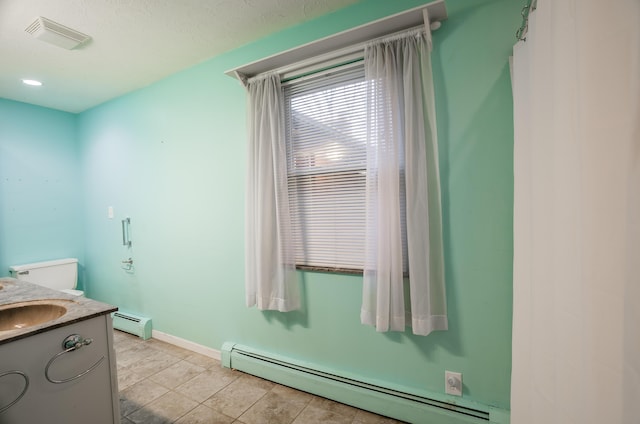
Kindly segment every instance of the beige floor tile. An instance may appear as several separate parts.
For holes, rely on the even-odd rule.
[[[216,359],[197,353],[193,352],[189,352],[189,354],[183,358],[194,364],[208,369],[213,367],[220,366],[220,361]]]
[[[128,421],[134,424],[171,424],[173,421],[170,419],[156,414],[145,407],[144,407],[137,410],[133,413],[127,417]]]
[[[161,351],[183,359],[192,354],[193,352],[182,348],[178,346],[174,345],[155,339],[150,339],[145,342],[150,348]]]
[[[299,402],[291,402],[285,397],[273,392],[269,392],[259,400],[244,413],[239,418],[240,421],[247,424],[290,424],[300,413],[304,409],[304,405]]]
[[[235,421],[233,418],[226,416],[204,405],[200,405],[192,410],[177,421],[176,424],[229,424]]]
[[[143,380],[144,377],[127,368],[118,369],[118,389],[121,391]]]
[[[182,360],[149,377],[151,380],[168,388],[173,389],[182,384],[190,380],[205,371],[205,369],[186,361]]]
[[[198,403],[193,401],[178,393],[170,391],[142,408],[127,416],[127,418],[137,424],[150,424],[171,423],[186,414],[190,411],[198,406]]]
[[[116,348],[116,359],[118,367],[128,367],[132,364],[145,359],[150,353],[150,351],[153,352],[150,348],[141,343],[137,343],[119,354]]]
[[[240,384],[246,387],[252,387],[262,389],[269,391],[275,387],[276,383],[270,381],[259,377],[254,376],[249,374],[241,373],[241,377],[238,379]]]
[[[271,389],[271,393],[279,395],[288,401],[304,407],[306,406],[313,400],[314,396],[308,393],[301,391],[285,386],[277,384]]]
[[[150,380],[146,379],[135,384],[120,392],[120,402],[121,416],[126,416],[165,394],[170,390]]]
[[[205,402],[204,403],[211,408],[223,414],[234,418],[238,417],[253,405],[273,388],[273,383],[248,375],[243,374],[238,378]]]
[[[310,406],[316,407],[348,417],[352,419],[357,415],[358,409],[351,406],[318,396],[314,396],[314,397],[310,403]]]
[[[310,405],[303,409],[301,413],[297,416],[293,422],[293,424],[350,424],[352,421],[352,417],[345,416],[322,408]]]
[[[231,383],[235,380],[235,376],[221,376],[215,372],[207,370],[175,388],[176,391],[200,403],[201,403]]]
[[[138,345],[138,342],[127,337],[128,338],[122,337],[118,338],[114,337],[114,347],[117,354],[123,353],[130,349],[131,349]]]
[[[154,350],[149,348],[145,357],[125,367],[144,377],[148,377],[161,371],[171,366],[180,361],[180,358],[163,352]]]
[[[142,341],[142,339],[138,337],[128,333],[122,331],[116,330],[114,330],[113,335],[114,343],[117,343],[121,345],[124,343],[131,342]]]
[[[208,369],[208,372],[220,377],[228,377],[234,380],[245,375],[244,373],[231,369],[223,367],[218,364],[218,365]]]

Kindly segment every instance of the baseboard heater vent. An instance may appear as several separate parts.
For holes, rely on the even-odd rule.
[[[151,318],[136,315],[120,311],[112,313],[112,315],[114,328],[137,336],[145,340],[151,338],[152,332],[152,322]]]
[[[443,394],[441,399],[437,399],[437,395],[432,397],[412,394],[402,388],[368,382],[356,376],[338,375],[329,371],[323,370],[313,364],[303,363],[274,354],[261,352],[256,349],[228,342],[223,345],[221,353],[223,367],[235,369],[311,393],[359,408],[404,421],[416,423],[463,424],[480,424],[504,422],[502,420],[494,421],[490,419],[490,408],[484,405],[468,401],[455,403],[448,401]]]

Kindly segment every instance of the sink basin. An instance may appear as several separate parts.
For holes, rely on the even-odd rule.
[[[0,331],[7,331],[26,328],[54,320],[64,315],[67,311],[66,305],[72,302],[71,300],[58,299],[37,300],[14,303],[0,306]]]

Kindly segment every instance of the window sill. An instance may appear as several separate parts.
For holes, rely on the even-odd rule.
[[[300,271],[311,272],[333,273],[337,274],[356,275],[363,275],[363,270],[361,269],[336,268],[326,267],[309,266],[303,265],[296,265],[296,269]]]
[[[321,267],[300,265],[296,265],[296,270],[300,271],[309,272],[317,272],[335,274],[354,275],[358,275],[362,276],[364,271],[361,269],[335,268],[327,267]],[[403,278],[409,278],[409,272],[403,272]]]

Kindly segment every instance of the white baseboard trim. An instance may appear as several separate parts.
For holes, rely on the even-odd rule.
[[[152,338],[189,350],[212,358],[214,359],[221,360],[221,351],[201,345],[194,342],[171,335],[154,329],[152,332]]]

